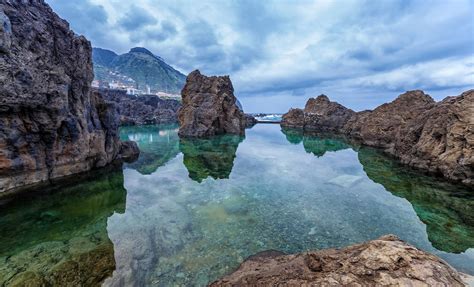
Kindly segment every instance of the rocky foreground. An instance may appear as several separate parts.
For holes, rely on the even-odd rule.
[[[131,143],[123,146],[118,134],[119,117],[116,105],[104,100],[100,94],[91,90],[91,83],[93,76],[90,42],[82,36],[77,36],[70,30],[67,22],[59,18],[43,0],[13,0],[0,2],[0,179],[0,193],[14,189],[102,167],[121,158],[121,151],[127,153],[127,157],[131,159],[131,154],[138,151],[136,144]]]
[[[229,134],[244,135],[247,121],[244,113],[233,93],[234,90],[230,78],[226,76],[217,77],[217,76],[208,77],[201,74],[199,70],[195,70],[187,76],[186,83],[182,91],[182,106],[178,113],[178,117],[180,125],[179,132],[179,137],[207,137],[220,134]]]
[[[459,273],[438,257],[417,249],[392,235],[388,235],[375,240],[341,249],[331,249],[288,255],[275,251],[268,251],[259,253],[245,260],[236,271],[211,284],[215,287],[220,286],[466,286]]]
[[[355,112],[335,102],[331,101],[324,95],[308,100],[304,109],[292,109],[284,115],[281,125],[285,127],[298,128],[308,132],[337,133],[366,145],[381,148],[386,152],[400,159],[402,163],[427,171],[434,174],[439,174],[451,180],[462,182],[468,185],[474,185],[474,90],[467,91],[456,97],[448,97],[442,101],[436,102],[421,90],[405,92],[392,102],[382,105],[371,111]]]

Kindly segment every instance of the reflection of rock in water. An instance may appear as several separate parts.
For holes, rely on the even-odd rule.
[[[184,156],[183,162],[189,173],[189,177],[195,181],[200,182],[210,176],[215,179],[221,179],[228,178],[232,170],[237,148],[244,137],[233,135],[222,135],[204,139],[190,139],[180,138],[180,149]]]
[[[107,173],[69,187],[63,186],[55,192],[46,196],[36,196],[32,198],[13,200],[0,208],[0,286],[97,286],[113,273],[115,268],[114,247],[107,234],[107,218],[115,212],[124,212],[125,208],[126,191],[123,186],[123,175],[121,171]]]
[[[368,177],[375,182],[383,185],[385,189],[397,196],[407,199],[412,205],[421,221],[425,223],[427,227],[428,238],[435,248],[442,251],[454,253],[459,253],[474,247],[474,197],[468,188],[438,180],[432,177],[420,175],[390,158],[371,148],[361,148],[358,153],[359,159]]]
[[[140,149],[140,155],[137,161],[127,166],[145,175],[152,173],[172,159],[176,157],[179,152],[179,139],[177,133],[178,126],[175,124],[148,126],[130,126],[121,128],[121,137],[125,140],[131,140],[136,141]]]
[[[304,134],[303,136],[303,131],[300,129],[285,128],[283,127],[281,131],[286,137],[287,141],[293,144],[298,144],[302,142],[303,140]]]
[[[337,139],[323,138],[317,137],[305,136],[303,140],[303,144],[304,148],[307,153],[312,153],[318,157],[323,156],[327,152],[333,151],[337,151],[350,148],[351,147],[341,140]]]
[[[306,132],[304,132],[300,129],[282,128],[282,131],[288,141],[293,144],[298,144],[302,142],[305,150],[307,153],[311,153],[318,157],[323,156],[326,152],[331,151],[337,151],[345,149],[352,148],[343,140],[338,138],[332,137],[325,135],[313,134]]]
[[[104,282],[104,286],[142,286],[157,285],[165,278],[174,276],[183,271],[181,264],[166,260],[184,247],[186,242],[192,241],[191,237],[190,216],[184,206],[176,201],[176,191],[173,186],[168,190],[163,187],[155,198],[153,194],[148,194],[145,202],[140,202],[142,194],[128,194],[128,199],[140,204],[140,209],[128,209],[125,214],[115,215],[110,218],[108,227],[109,235],[114,245],[116,264],[116,269],[111,277]]]
[[[439,250],[454,253],[463,252],[474,246],[474,197],[470,191],[464,186],[452,184],[435,178],[431,176],[425,176],[400,164],[395,160],[372,148],[364,147],[353,147],[358,153],[359,160],[368,177],[375,182],[383,185],[385,189],[395,195],[406,199],[410,202],[421,221],[426,224],[429,241]],[[295,129],[283,128],[282,131],[290,143],[298,144],[302,142],[306,152],[311,153],[319,157],[325,154],[325,152],[351,148],[344,140],[335,138],[330,135],[317,136]],[[351,182],[356,181],[358,177],[350,176],[340,176],[328,182],[348,188]],[[343,184],[347,182],[347,187]]]

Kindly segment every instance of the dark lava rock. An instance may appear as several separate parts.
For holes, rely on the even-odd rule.
[[[282,127],[298,127],[305,131],[328,132],[342,134],[365,145],[381,148],[387,153],[399,158],[402,163],[436,174],[440,174],[449,179],[470,185],[474,185],[474,90],[470,90],[456,97],[449,97],[437,103],[430,96],[419,90],[405,92],[392,102],[384,104],[371,111],[354,112],[337,103],[331,102],[324,96],[309,100],[304,111],[293,109],[283,116]]]
[[[392,235],[388,235],[372,241],[347,247],[342,249],[332,249],[313,251],[291,255],[281,255],[275,252],[264,256],[254,256],[244,261],[236,271],[211,284],[210,286],[418,286],[465,286],[459,273],[438,257],[417,249]]]
[[[104,166],[110,163],[118,157],[120,146],[118,131],[119,118],[115,105],[105,101],[97,94],[91,92],[91,82],[93,78],[91,55],[91,46],[88,40],[82,36],[78,36],[71,31],[67,22],[59,18],[43,0],[0,1],[0,76],[0,192],[73,174]]]
[[[178,113],[178,117],[180,125],[179,134],[182,137],[202,137],[211,136],[219,134],[227,134],[243,135],[245,132],[246,119],[242,109],[238,106],[236,98],[233,93],[234,90],[230,78],[226,76],[215,77],[217,76],[208,77],[203,75],[197,70],[189,74],[186,80],[186,84],[182,91],[182,106]]]
[[[246,128],[249,128],[254,126],[258,122],[256,118],[253,116],[249,114],[245,114],[245,124]]]
[[[179,101],[171,99],[161,99],[155,95],[127,95],[125,91],[121,90],[101,89],[99,91],[106,100],[117,103],[120,116],[120,121],[121,125],[141,125],[152,124],[175,123],[177,122],[177,113],[182,104]]]

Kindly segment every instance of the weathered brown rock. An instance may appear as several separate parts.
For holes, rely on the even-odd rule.
[[[435,174],[439,174],[449,179],[470,185],[474,185],[474,90],[468,91],[457,97],[449,97],[442,101],[437,103],[422,91],[417,90],[404,93],[392,102],[382,105],[371,111],[364,111],[356,113],[336,103],[330,102],[327,97],[309,100],[304,112],[304,121],[301,123],[301,112],[295,117],[295,109],[291,109],[283,118],[282,127],[299,127],[306,131],[329,132],[343,134],[366,145],[382,148],[386,152],[400,159],[403,163]]]
[[[276,252],[270,253],[266,252],[261,256],[255,255],[243,262],[235,272],[211,284],[211,286],[344,286],[465,286],[459,273],[439,258],[411,246],[392,235],[388,235],[372,241],[347,247],[342,249],[330,249],[318,251],[313,251],[292,255],[281,255]]]
[[[117,158],[120,148],[118,133],[119,120],[115,105],[104,101],[98,93],[91,93],[91,82],[93,78],[90,43],[84,37],[75,35],[70,29],[67,22],[59,18],[43,0],[13,0],[0,2],[0,20],[3,24],[0,30],[0,192],[105,166]]]
[[[334,132],[340,130],[355,113],[355,112],[335,102],[331,102],[328,97],[324,95],[321,95],[316,98],[312,98],[307,101],[304,111],[304,120],[305,124],[304,129],[319,132]]]
[[[188,75],[185,86],[182,91],[182,106],[178,113],[178,117],[180,125],[179,134],[182,137],[205,137],[220,134],[230,134],[243,135],[245,132],[245,127],[246,121],[244,113],[238,105],[237,100],[233,94],[233,86],[228,76],[216,77],[217,76],[208,77],[203,75],[197,70]]]
[[[304,111],[301,109],[295,108],[291,108],[288,113],[284,114],[282,117],[281,126],[291,128],[298,128],[303,129],[305,125],[305,118]]]

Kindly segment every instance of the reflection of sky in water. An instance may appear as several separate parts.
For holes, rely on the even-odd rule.
[[[302,143],[290,144],[278,125],[258,125],[248,131],[244,141],[220,141],[179,143],[175,127],[168,131],[152,127],[147,131],[135,132],[133,127],[123,132],[122,136],[137,140],[142,151],[141,159],[124,170],[124,185],[127,190],[126,213],[116,213],[108,219],[107,229],[114,246],[117,268],[112,277],[106,280],[106,285],[123,284],[150,284],[168,286],[172,284],[192,284],[203,285],[233,270],[243,259],[259,251],[273,249],[291,252],[342,246],[376,238],[385,234],[392,233],[417,246],[442,257],[463,272],[474,273],[473,226],[469,211],[460,209],[472,206],[473,199],[454,198],[442,189],[451,185],[424,185],[424,181],[417,178],[398,177],[389,179],[418,193],[411,203],[400,193],[386,191],[384,183],[375,183],[365,172],[371,168],[359,163],[360,154],[342,143],[338,151],[321,151],[327,144],[307,138]],[[430,224],[445,220],[447,225],[431,227],[437,234],[427,234],[427,226],[419,218]],[[189,177],[197,169],[203,179],[200,183]],[[451,237],[457,243],[452,246],[438,240]],[[452,201],[453,210],[443,206],[443,197]],[[428,192],[441,199],[423,197],[424,188]],[[220,176],[216,174],[218,168],[231,169],[230,175],[226,170]],[[147,165],[147,172],[140,171],[140,164]],[[430,223],[433,214],[440,217]],[[160,160],[166,150],[166,161]],[[366,158],[368,163],[375,162],[373,158]],[[336,150],[333,142],[328,150]],[[452,251],[458,254],[438,250]]]

